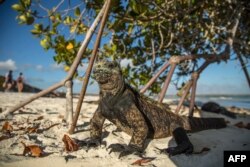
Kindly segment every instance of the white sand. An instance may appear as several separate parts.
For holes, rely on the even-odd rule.
[[[40,167],[44,166],[48,167],[57,166],[63,167],[100,166],[132,166],[131,164],[141,158],[133,154],[118,160],[118,153],[109,153],[105,146],[102,146],[97,149],[92,149],[87,152],[83,147],[77,151],[69,153],[65,153],[62,139],[63,135],[67,133],[68,127],[62,125],[62,117],[65,111],[65,104],[66,100],[62,98],[40,98],[21,109],[23,112],[16,111],[9,121],[11,124],[16,123],[20,125],[13,125],[14,129],[22,127],[32,127],[39,123],[41,128],[45,128],[55,123],[61,124],[54,127],[49,130],[39,134],[35,133],[28,134],[21,130],[13,132],[14,137],[0,141],[0,167]],[[232,125],[241,121],[245,123],[250,123],[250,112],[242,109],[234,109],[234,112],[239,113],[236,120],[221,115],[202,112],[202,117],[223,117],[230,122],[226,128],[215,130],[208,130],[195,133],[189,134],[191,142],[194,144],[195,151],[199,151],[205,147],[212,149],[201,154],[185,155],[184,154],[171,157],[165,154],[160,154],[156,148],[166,148],[169,146],[175,146],[175,143],[171,137],[151,141],[146,149],[145,157],[155,157],[154,161],[144,164],[147,166],[158,166],[156,167],[167,166],[169,167],[174,166],[186,167],[201,166],[223,166],[223,150],[250,150],[250,130],[238,128]],[[78,133],[69,136],[72,138],[82,140],[89,137],[89,122],[97,106],[96,104],[87,102],[86,101],[98,100],[98,97],[92,96],[87,96],[83,104],[81,113],[78,122]],[[122,132],[111,133],[117,128],[106,120],[104,127],[104,140],[108,146],[115,143],[126,144],[130,141],[130,136]],[[33,94],[4,93],[0,93],[0,107],[4,111],[30,96]],[[13,154],[22,154],[23,147],[20,141],[23,141],[28,144],[35,144],[44,148],[44,152],[52,154],[45,157],[38,158],[10,155]],[[44,116],[43,120],[33,121],[40,116]],[[76,107],[77,99],[74,99],[74,108]],[[1,128],[5,121],[0,121]],[[195,116],[199,116],[199,113],[195,113]],[[187,114],[187,112],[183,112],[182,114]],[[177,106],[170,106],[174,108]],[[0,136],[3,135],[1,131]]]

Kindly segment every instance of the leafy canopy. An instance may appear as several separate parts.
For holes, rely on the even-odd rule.
[[[239,24],[237,28],[233,45],[233,50],[230,54],[230,59],[235,59],[237,55],[242,55],[245,59],[249,59],[250,47],[250,19],[250,6],[248,2],[243,0],[215,0],[213,1],[205,0],[113,0],[111,7],[110,14],[104,34],[104,43],[101,49],[102,56],[120,60],[126,60],[127,64],[123,66],[123,71],[130,83],[137,87],[145,85],[156,71],[173,55],[202,54],[214,54],[219,55],[224,49],[226,45],[227,37],[231,35],[231,30],[235,24],[235,20],[240,14]],[[104,0],[89,0],[75,1],[67,0],[54,1],[52,5],[48,2],[40,0],[20,0],[19,3],[12,5],[13,9],[18,12],[17,20],[22,24],[33,26],[31,33],[40,39],[40,45],[46,50],[52,49],[55,52],[54,59],[57,63],[64,63],[66,72],[72,63],[80,46],[81,39],[86,33],[92,22],[104,4]],[[200,65],[202,60],[184,61],[179,65],[174,81],[175,85],[180,86],[180,78],[188,76],[192,72],[196,70]],[[167,72],[166,70],[151,87],[151,93],[156,93],[160,91],[161,84],[165,79]],[[91,46],[82,57],[82,62],[87,62],[91,52]]]

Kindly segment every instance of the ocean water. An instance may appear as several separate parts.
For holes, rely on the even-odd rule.
[[[221,105],[221,106],[230,107],[234,106],[236,107],[250,109],[250,94],[248,95],[197,95],[195,100],[197,105],[200,106],[204,103],[211,101],[215,102]],[[175,95],[167,95],[166,98],[167,99],[175,101],[180,100],[180,98]]]

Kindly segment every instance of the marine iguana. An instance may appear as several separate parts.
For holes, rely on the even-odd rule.
[[[214,128],[222,128],[227,126],[223,118],[199,118],[179,116],[171,112],[170,108],[167,104],[159,103],[141,94],[124,81],[125,80],[122,75],[121,69],[118,63],[113,61],[100,61],[95,64],[93,71],[93,78],[98,82],[100,89],[99,105],[90,122],[90,138],[85,140],[87,145],[96,146],[101,143],[102,129],[105,119],[107,119],[116,125],[119,129],[132,136],[132,137],[128,146],[122,146],[118,144],[113,144],[108,147],[114,152],[121,152],[119,157],[125,156],[132,153],[141,153],[144,149],[146,139],[149,138],[155,139],[160,138],[164,138],[173,135],[177,145],[176,147],[171,147],[164,150],[166,152],[170,155],[174,155],[184,153],[193,153],[193,146],[188,137],[185,131],[196,131]]]
[[[222,114],[234,119],[236,118],[236,114],[227,110],[226,108],[221,106],[218,104],[214,102],[206,102],[208,103],[203,104],[201,108],[203,111],[215,113],[220,114]]]

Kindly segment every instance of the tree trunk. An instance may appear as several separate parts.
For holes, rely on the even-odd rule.
[[[181,107],[183,103],[186,98],[187,94],[188,96],[188,92],[189,92],[191,87],[193,83],[193,82],[192,78],[188,83],[186,89],[185,89],[183,94],[179,102],[175,112],[176,113],[178,114],[180,109],[181,109]]]
[[[241,55],[237,54],[239,60],[242,67],[244,73],[249,86],[250,89],[250,79],[248,71],[242,58]]]
[[[73,85],[72,80],[68,80],[65,84],[66,88],[66,107],[64,119],[68,125],[72,125],[73,119],[73,103],[72,88]]]
[[[173,63],[175,64],[171,64],[171,68],[170,69],[169,74],[168,74],[164,84],[161,92],[160,93],[159,97],[158,102],[162,103],[163,100],[165,96],[170,82],[172,77],[177,64]]]

